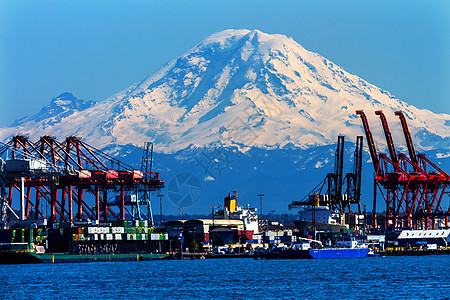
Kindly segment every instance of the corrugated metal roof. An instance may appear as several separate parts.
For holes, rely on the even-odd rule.
[[[403,230],[398,237],[398,239],[421,239],[434,238],[432,239],[439,238],[447,238],[450,234],[450,229],[443,229],[441,230]]]

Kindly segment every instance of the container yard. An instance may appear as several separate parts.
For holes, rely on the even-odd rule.
[[[144,147],[141,170],[137,170],[84,143],[77,137],[69,137],[62,143],[58,143],[53,137],[45,136],[33,143],[25,136],[16,136],[8,143],[0,145],[1,163],[1,218],[0,247],[2,254],[16,252],[19,260],[28,255],[32,260],[51,261],[107,260],[163,258],[167,256],[169,237],[163,228],[154,229],[150,198],[150,192],[156,192],[165,185],[157,173],[151,172],[152,144],[146,143]],[[20,207],[18,215],[12,207]],[[125,220],[127,215],[131,220]]]
[[[1,170],[0,175],[1,216],[0,223],[0,259],[2,263],[102,261],[121,260],[184,259],[245,257],[264,258],[333,258],[379,256],[449,254],[450,230],[448,226],[449,208],[442,205],[450,176],[423,154],[416,154],[404,115],[399,110],[395,113],[401,123],[409,155],[397,153],[386,118],[381,110],[374,113],[380,117],[390,156],[378,153],[364,111],[355,112],[361,117],[375,172],[372,213],[363,212],[361,202],[361,185],[363,150],[363,136],[357,136],[352,171],[344,175],[344,136],[338,136],[334,170],[303,200],[292,202],[289,208],[299,208],[298,216],[293,225],[276,222],[256,208],[238,202],[238,193],[234,190],[224,197],[222,205],[212,205],[211,218],[171,220],[155,226],[150,198],[151,193],[157,196],[164,185],[157,172],[152,172],[153,144],[144,143],[140,171],[135,169],[83,142],[79,137],[71,136],[61,143],[46,135],[34,143],[24,136],[14,136],[9,143],[0,143]],[[378,192],[386,203],[385,213],[379,215],[376,210]]]

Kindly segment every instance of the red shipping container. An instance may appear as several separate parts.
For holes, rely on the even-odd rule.
[[[247,240],[251,240],[253,239],[254,231],[252,230],[239,230],[238,233],[239,237],[240,236],[246,235],[245,236]]]

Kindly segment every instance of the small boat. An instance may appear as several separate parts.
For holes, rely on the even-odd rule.
[[[371,249],[370,249],[367,255],[367,257],[373,257],[380,256],[380,254],[376,253]]]

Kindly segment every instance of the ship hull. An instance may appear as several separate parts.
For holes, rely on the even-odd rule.
[[[328,249],[312,249],[308,250],[311,257],[315,259],[328,258],[358,258],[367,257],[368,254],[370,250],[369,248],[330,248]]]
[[[114,254],[79,254],[53,253],[47,253],[39,254],[28,252],[4,252],[0,254],[0,264],[20,264],[43,263],[66,263],[89,262],[121,261],[139,261],[156,260],[167,259],[169,255],[168,254],[140,253]]]
[[[365,248],[326,248],[322,249],[296,250],[286,250],[275,253],[267,253],[262,255],[261,257],[267,259],[316,259],[339,258],[361,258],[366,257],[371,249]]]

